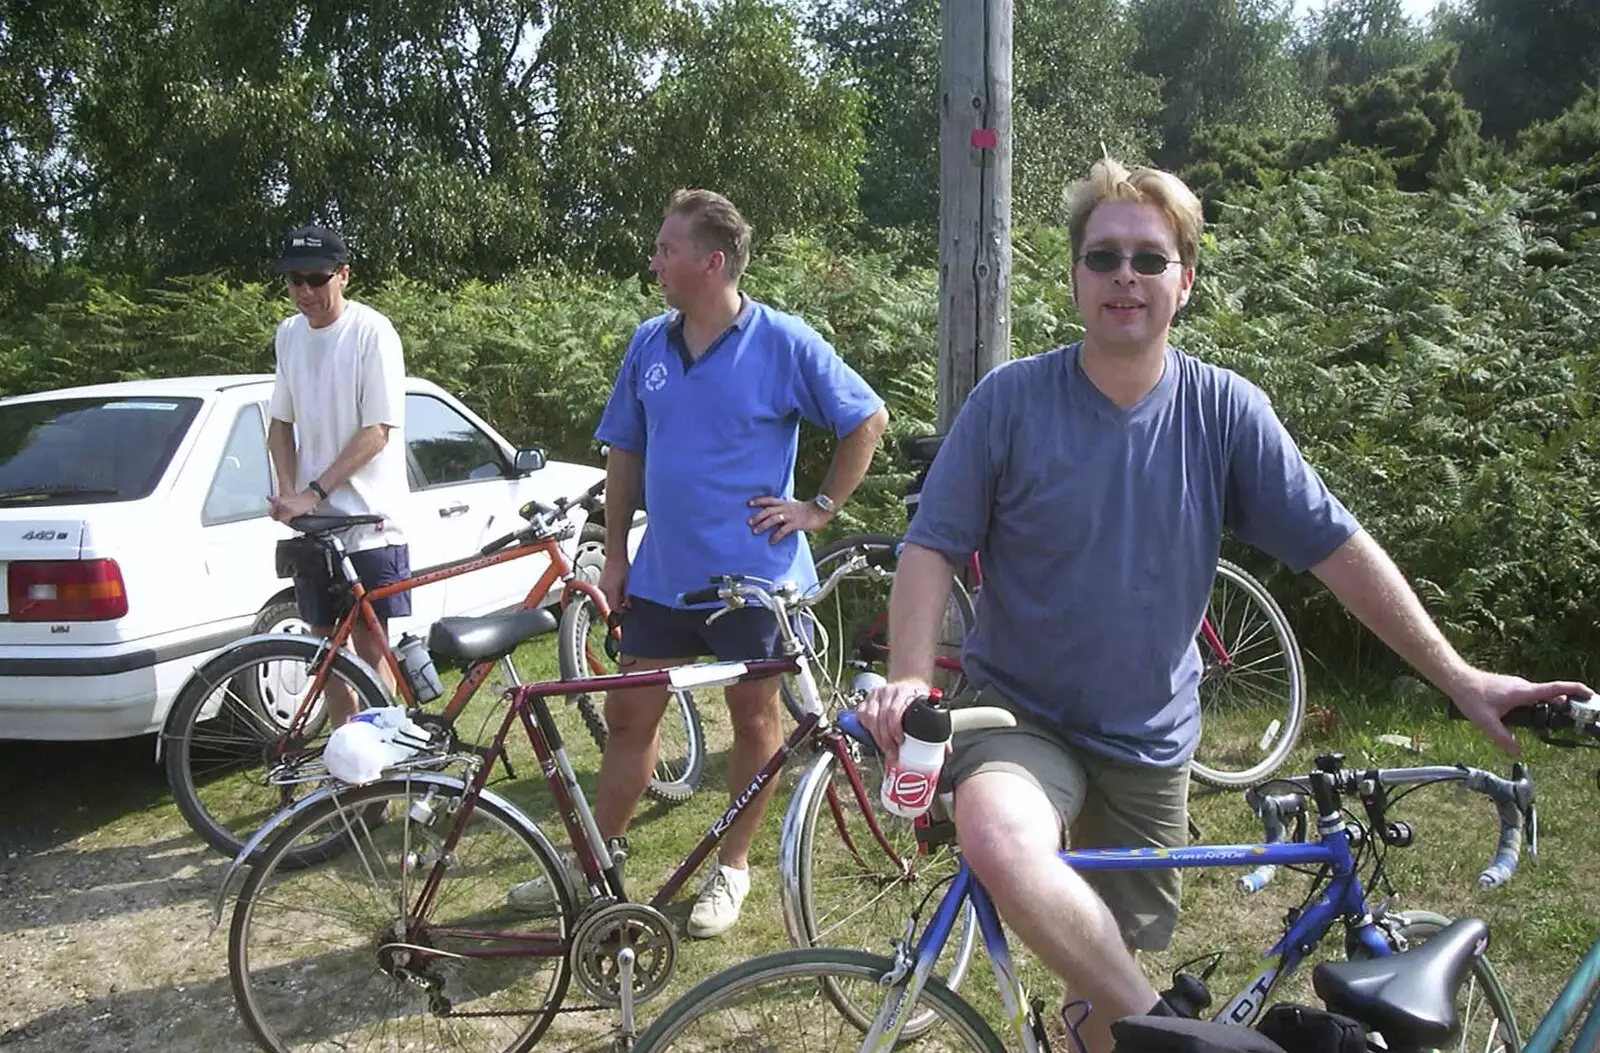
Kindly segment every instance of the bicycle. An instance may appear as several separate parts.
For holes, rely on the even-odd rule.
[[[573,510],[592,512],[600,507],[603,480],[581,494],[546,506],[534,501],[521,510],[528,525],[486,544],[479,555],[422,570],[405,579],[368,590],[360,582],[337,534],[348,527],[378,521],[376,516],[301,516],[289,524],[301,534],[288,543],[287,562],[329,560],[349,601],[329,638],[292,634],[263,634],[236,641],[200,666],[179,690],[163,730],[164,764],[174,800],[187,823],[214,849],[233,857],[266,817],[289,803],[297,792],[326,778],[319,756],[328,731],[322,694],[331,679],[342,681],[362,709],[387,706],[390,700],[376,671],[345,646],[358,623],[385,640],[385,658],[407,709],[418,707],[416,694],[374,612],[372,603],[391,595],[541,552],[550,563],[515,611],[479,618],[443,618],[433,626],[427,645],[432,656],[461,666],[463,677],[441,713],[421,718],[436,728],[450,729],[498,664],[511,684],[520,682],[509,654],[524,641],[557,628],[555,618],[541,607],[550,589],[561,580],[564,606],[577,594],[604,610],[604,599],[592,583],[577,575],[560,545],[577,530],[566,514]],[[669,800],[683,800],[698,782],[702,761],[671,774],[671,781],[651,789]],[[666,723],[698,728],[699,719],[689,692],[678,692]],[[605,738],[604,718],[591,699],[577,700],[586,726],[601,749]],[[308,846],[296,859],[303,863],[323,857],[331,846]],[[704,750],[701,736],[685,735],[689,747]]]
[[[828,751],[849,775],[855,806],[882,856],[887,887],[911,903],[928,885],[925,870],[949,860],[896,848],[916,841],[908,823],[878,819],[852,748],[828,714],[810,669],[809,647],[789,617],[837,585],[836,576],[807,598],[791,585],[769,587],[731,576],[720,585],[683,598],[690,605],[721,597],[725,607],[759,603],[777,616],[784,656],[745,662],[722,662],[512,687],[499,729],[483,751],[453,752],[445,741],[365,787],[326,785],[273,816],[241,851],[221,884],[213,918],[217,924],[238,871],[249,865],[229,926],[229,972],[239,1010],[260,1045],[278,1053],[327,1041],[357,1043],[394,1027],[444,1045],[525,1050],[541,1037],[559,1012],[599,1008],[619,1011],[613,1043],[625,1047],[637,1032],[634,1009],[662,993],[676,966],[678,936],[663,912],[745,809],[799,750]],[[627,847],[603,841],[546,701],[550,696],[648,686],[700,689],[782,674],[792,674],[803,702],[790,708],[797,726],[649,901],[629,900],[620,865]],[[582,874],[582,899],[547,835],[516,807],[486,788],[487,778],[519,722],[537,756]],[[507,904],[506,890],[536,878],[548,882],[555,902],[537,926]],[[304,844],[338,846],[321,868],[296,868],[290,861]],[[964,712],[962,726],[999,726],[1014,719],[1002,710]],[[573,977],[596,1006],[563,1007]],[[300,951],[302,938],[318,949]]]
[[[1360,874],[1370,860],[1369,886],[1380,882],[1387,850],[1412,843],[1411,827],[1388,817],[1391,788],[1454,782],[1491,799],[1499,811],[1501,830],[1496,856],[1478,878],[1482,887],[1497,887],[1512,878],[1525,838],[1531,855],[1538,849],[1534,782],[1520,763],[1507,779],[1465,765],[1363,770],[1344,767],[1342,755],[1326,754],[1307,777],[1273,780],[1289,793],[1251,792],[1267,838],[1260,844],[1206,845],[1167,849],[1113,849],[1062,851],[1061,861],[1080,870],[1119,870],[1176,867],[1255,866],[1237,882],[1244,892],[1261,888],[1279,866],[1319,866],[1304,904],[1287,915],[1282,936],[1266,954],[1270,960],[1246,988],[1227,1000],[1213,1019],[1246,1026],[1256,1019],[1277,987],[1340,921],[1344,925],[1348,971],[1333,973],[1348,980],[1364,959],[1384,958],[1425,941],[1448,926],[1449,920],[1427,911],[1388,911],[1388,898],[1371,904]],[[930,975],[962,911],[973,907],[1006,1015],[1024,1051],[1050,1050],[1041,998],[1030,1000],[1020,985],[994,905],[963,859],[921,935],[914,911],[889,957],[852,950],[811,948],[779,952],[740,963],[709,978],[670,1004],[640,1038],[633,1053],[714,1048],[780,1049],[782,1035],[805,1034],[806,1049],[889,1050],[902,1036],[902,1025],[911,1012],[932,1012],[946,1028],[924,1035],[922,1048],[1000,1051],[1000,1039],[970,1004]],[[1469,975],[1466,1021],[1483,1025],[1492,1048],[1518,1049],[1515,1016],[1491,964],[1468,942],[1464,951],[1453,936],[1436,954],[1450,954]],[[1391,1049],[1432,1045],[1457,1031],[1459,990],[1429,988],[1425,1005],[1383,1004],[1382,1022]],[[834,989],[847,989],[878,1007],[867,1023],[825,1010]],[[1203,979],[1180,969],[1173,989],[1187,991],[1199,1009],[1211,1003]],[[1318,841],[1302,841],[1307,796],[1315,803]],[[1343,797],[1360,796],[1366,821],[1345,815]],[[851,714],[838,721],[848,733],[870,740]],[[1285,836],[1290,824],[1300,825],[1295,841]],[[1475,1019],[1480,993],[1487,1017]],[[771,1020],[781,1010],[794,1012],[785,1021]],[[835,1045],[822,1041],[825,1028]]]
[[[1301,736],[1306,710],[1305,670],[1299,645],[1283,611],[1264,586],[1236,563],[1219,559],[1212,596],[1195,634],[1202,665],[1200,693],[1202,736],[1190,770],[1198,781],[1218,788],[1243,789],[1268,777],[1286,760]],[[866,556],[862,574],[847,594],[842,590],[833,607],[817,615],[837,638],[849,642],[835,662],[862,661],[881,666],[888,660],[887,617],[889,587],[904,539],[880,533],[843,537],[819,549],[814,559],[820,576],[842,559]],[[982,588],[981,564],[974,553],[968,563],[971,595],[958,577],[954,583],[940,632],[935,683],[949,698],[962,687],[959,657],[962,641],[976,618],[974,597]],[[924,435],[901,440],[900,453],[918,471],[902,498],[912,516],[920,499],[920,491],[944,436]]]

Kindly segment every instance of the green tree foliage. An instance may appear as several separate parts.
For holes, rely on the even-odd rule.
[[[1470,107],[1483,115],[1483,134],[1509,145],[1520,130],[1536,121],[1553,118],[1576,99],[1585,87],[1600,82],[1600,5],[1591,0],[1464,0],[1442,11],[1438,23],[1440,34],[1459,45],[1462,59],[1455,80]]]
[[[733,0],[687,7],[668,0],[596,0],[568,5],[482,0],[340,4],[317,0],[262,5],[239,0],[79,0],[39,6],[11,0],[0,24],[0,142],[0,215],[11,235],[0,247],[0,267],[14,274],[24,262],[85,260],[99,273],[129,273],[148,280],[202,271],[259,276],[278,233],[312,219],[336,225],[349,237],[365,272],[445,282],[509,274],[549,259],[622,271],[641,269],[639,232],[653,225],[672,179],[735,190],[769,230],[825,228],[851,215],[861,137],[856,97],[801,49],[792,17],[769,0]]]
[[[1449,80],[1456,54],[1445,48],[1418,66],[1404,67],[1357,85],[1330,88],[1333,129],[1319,135],[1285,136],[1230,125],[1204,129],[1194,138],[1194,161],[1183,174],[1210,205],[1207,214],[1217,217],[1216,202],[1230,200],[1240,188],[1274,185],[1305,168],[1339,157],[1360,157],[1382,184],[1415,191],[1433,187],[1453,189],[1470,177],[1504,173],[1503,166],[1496,168],[1498,152],[1477,135],[1477,115],[1467,108]]]
[[[1154,156],[1163,167],[1177,169],[1191,161],[1191,139],[1199,127],[1236,124],[1262,132],[1295,135],[1315,130],[1325,119],[1319,104],[1306,91],[1287,47],[1294,29],[1289,5],[1271,0],[1132,0],[1129,10],[1139,37],[1132,61],[1135,69],[1157,80],[1161,86],[1161,146]]]
[[[1055,218],[1065,186],[1101,154],[1101,146],[1125,156],[1146,156],[1155,144],[1153,122],[1158,106],[1154,81],[1129,67],[1134,37],[1119,0],[1042,0],[1015,6],[1013,13],[1013,215],[1022,222]],[[936,0],[824,0],[811,19],[810,30],[826,53],[847,64],[867,101],[865,124],[867,150],[861,166],[861,214],[874,227],[907,227],[921,233],[926,248],[938,225],[940,9]]]
[[[1307,87],[1318,96],[1331,86],[1359,84],[1404,66],[1420,64],[1432,46],[1426,32],[1406,17],[1403,0],[1332,0],[1308,14],[1294,47]]]

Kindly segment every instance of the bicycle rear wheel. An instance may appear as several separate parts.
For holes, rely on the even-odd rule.
[[[330,1049],[528,1050],[544,1034],[559,1010],[571,976],[566,952],[577,919],[565,873],[548,841],[522,818],[486,796],[467,804],[460,780],[438,778],[393,778],[344,792],[307,811],[272,839],[242,887],[229,930],[229,978],[241,1016],[262,1048],[281,1053],[308,1053]],[[508,906],[507,889],[541,877],[556,895],[549,916],[534,918]],[[319,844],[334,838],[349,846],[325,866],[299,870],[285,865],[304,843]],[[438,883],[425,911],[419,912],[421,891],[435,878]],[[454,825],[465,812],[462,830],[450,841]]]
[[[864,564],[847,576],[830,596],[809,609],[808,616],[821,632],[815,643],[818,649],[815,671],[842,692],[847,691],[856,664],[868,666],[881,674],[886,672],[889,649],[888,608],[890,589],[901,543],[898,537],[874,534],[845,537],[823,547],[814,556],[818,578],[825,581],[842,564],[859,558]],[[965,682],[959,664],[963,641],[974,620],[972,600],[960,581],[954,579],[941,624],[933,682],[948,698],[960,691]]]
[[[709,1050],[807,1051],[859,1050],[862,1032],[826,1006],[828,986],[849,988],[858,1004],[880,1006],[904,988],[880,986],[879,980],[893,968],[890,959],[851,950],[814,948],[783,951],[742,962],[705,980],[665,1008],[634,1046],[634,1053],[656,1053],[668,1050],[690,1053]],[[962,1050],[1001,1053],[1005,1047],[973,1008],[939,982],[930,979],[913,1010],[925,1008],[936,1025],[918,1040],[916,1050],[934,1053]]]
[[[680,803],[689,799],[702,781],[706,757],[705,735],[693,695],[690,691],[672,692],[659,729],[657,763],[645,793],[664,803]],[[558,632],[558,662],[562,680],[577,680],[618,671],[605,648],[608,631],[594,601],[586,593],[575,593],[563,612]],[[572,697],[596,746],[603,751],[609,737],[603,713],[603,696],[583,693]]]
[[[1300,648],[1282,610],[1265,588],[1242,568],[1220,560],[1208,608],[1196,638],[1203,666],[1200,688],[1201,738],[1190,769],[1198,781],[1221,788],[1244,788],[1264,780],[1281,765],[1298,742],[1305,716],[1305,680]]]
[[[213,848],[231,858],[269,817],[315,787],[328,732],[322,697],[306,697],[318,662],[327,657],[322,639],[278,635],[245,642],[221,652],[193,673],[175,699],[163,733],[164,766],[175,803],[188,824]],[[389,705],[382,685],[342,650],[334,655],[328,678],[347,687],[360,710]],[[300,864],[321,860],[337,843],[300,845],[291,859]],[[308,714],[301,733],[291,738],[287,730],[302,706]]]

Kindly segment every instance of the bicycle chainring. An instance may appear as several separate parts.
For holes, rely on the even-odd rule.
[[[577,926],[569,956],[578,984],[591,998],[610,1008],[620,1007],[622,998],[622,970],[617,955],[622,949],[631,947],[635,955],[631,997],[635,1005],[649,1001],[661,992],[670,981],[675,969],[678,937],[672,924],[655,908],[639,903],[613,903],[587,913]]]

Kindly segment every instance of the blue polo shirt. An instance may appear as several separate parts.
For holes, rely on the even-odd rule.
[[[752,497],[771,495],[792,499],[801,418],[844,437],[883,406],[883,401],[816,331],[799,318],[746,298],[739,317],[696,361],[691,359],[682,338],[682,317],[675,310],[642,323],[632,338],[595,435],[602,443],[642,454],[648,524],[629,575],[628,593],[661,604],[681,607],[680,594],[705,587],[713,575],[737,573],[812,587],[817,581],[805,535],[797,531],[775,545],[749,527]]]

